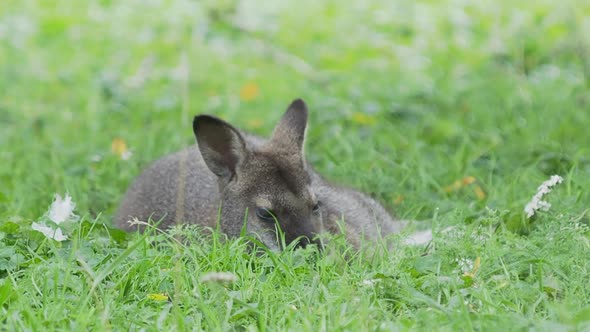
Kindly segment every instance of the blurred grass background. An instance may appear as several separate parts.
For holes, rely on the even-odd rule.
[[[312,115],[307,147],[310,160],[329,178],[361,187],[387,202],[404,204],[401,213],[414,217],[428,217],[436,206],[448,210],[473,197],[449,197],[440,189],[465,176],[475,176],[488,191],[488,205],[527,200],[531,187],[549,174],[580,171],[588,175],[589,77],[588,41],[590,6],[582,1],[561,2],[545,1],[514,5],[510,2],[428,1],[420,2],[352,1],[344,5],[335,1],[272,2],[240,1],[5,1],[0,21],[1,117],[2,129],[2,189],[7,213],[34,217],[52,192],[70,190],[84,210],[111,213],[127,183],[150,160],[194,142],[189,124],[194,113],[213,113],[255,133],[267,134],[292,98],[301,97],[308,101]],[[134,155],[128,162],[121,162],[108,153],[114,138],[122,138]]]
[[[79,213],[108,224],[128,183],[153,159],[193,143],[191,120],[196,113],[217,114],[239,127],[266,136],[292,99],[305,98],[311,113],[306,150],[308,158],[328,179],[356,187],[373,195],[402,218],[426,221],[418,227],[430,227],[433,220],[446,224],[467,224],[490,209],[520,212],[540,183],[555,173],[567,179],[551,200],[555,212],[586,222],[590,198],[590,1],[413,1],[248,1],[130,0],[126,1],[4,0],[0,6],[0,220],[33,220],[45,212],[54,192],[69,192],[75,199]],[[133,152],[127,161],[120,157],[123,151]],[[534,242],[544,244],[542,234]],[[574,292],[580,303],[586,300]]]
[[[335,1],[270,2],[229,1],[6,1],[2,7],[0,25],[0,115],[3,164],[0,168],[5,215],[35,216],[52,192],[68,190],[78,199],[81,209],[110,214],[127,183],[149,160],[194,142],[189,124],[194,113],[213,113],[255,133],[267,134],[291,99],[302,97],[309,103],[312,114],[307,146],[308,158],[329,178],[363,188],[385,201],[402,203],[401,213],[413,217],[428,217],[436,206],[447,211],[474,197],[449,197],[440,189],[465,176],[475,176],[487,190],[487,205],[526,200],[531,187],[549,174],[574,171],[588,174],[589,76],[588,42],[590,6],[585,1],[541,1],[524,3],[469,1],[352,1],[344,5]],[[112,140],[122,138],[134,155],[128,162],[122,162],[109,153]]]

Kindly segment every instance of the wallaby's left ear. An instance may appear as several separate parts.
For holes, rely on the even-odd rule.
[[[193,129],[201,155],[207,166],[214,174],[221,178],[230,179],[233,174],[235,174],[239,163],[246,158],[247,152],[246,145],[239,131],[226,122],[218,118],[206,115],[199,115],[194,118],[193,125]]]
[[[301,99],[295,99],[289,106],[287,110],[274,130],[271,139],[272,143],[296,152],[302,152],[307,122],[308,113],[306,103]]]

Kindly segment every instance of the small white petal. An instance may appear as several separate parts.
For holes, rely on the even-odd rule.
[[[49,237],[52,235],[53,231],[51,228],[43,224],[38,223],[34,222],[31,226],[33,230],[39,231],[48,237]]]
[[[538,204],[538,209],[542,210],[543,211],[548,211],[551,206],[551,204],[545,201],[539,201]]]
[[[373,286],[382,281],[380,280],[382,279],[366,279],[362,281],[362,285],[367,286]]]
[[[44,224],[36,223],[32,223],[31,228],[32,226],[32,229],[40,232],[44,234],[47,238],[56,240],[57,241],[63,241],[67,240],[67,236],[65,236],[60,228],[55,229],[55,230],[48,226]]]
[[[474,266],[474,262],[472,260],[464,258],[460,258],[456,259],[456,261],[458,264],[458,265],[463,273],[467,272],[472,271]]]
[[[544,182],[538,187],[537,192],[532,198],[530,202],[526,204],[524,210],[528,218],[532,217],[538,210],[544,211],[548,211],[552,204],[542,200],[543,196],[550,193],[552,189],[551,188],[557,184],[563,182],[563,178],[558,175],[552,175],[550,179]]]
[[[209,282],[220,283],[232,283],[238,280],[237,275],[236,277],[233,273],[227,272],[209,272],[200,277],[200,281],[203,283]]]
[[[63,234],[62,229],[58,227],[55,231],[53,235],[53,239],[57,241],[63,241],[67,240],[67,236]]]
[[[75,207],[75,203],[72,201],[72,197],[67,193],[63,199],[59,194],[55,194],[55,199],[52,203],[49,210],[48,215],[49,219],[55,223],[59,224],[73,217],[73,211]]]
[[[132,152],[128,150],[124,151],[121,155],[121,159],[124,160],[129,160],[132,156]]]
[[[528,218],[532,217],[535,213],[535,210],[531,202],[525,206],[524,212],[525,210],[527,217]]]

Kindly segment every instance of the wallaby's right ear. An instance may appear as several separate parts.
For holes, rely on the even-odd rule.
[[[230,177],[235,174],[236,168],[240,161],[244,159],[247,153],[245,143],[241,135],[233,126],[218,118],[206,115],[199,115],[194,118],[193,125],[193,130],[202,156],[206,164],[211,171],[219,177]]]
[[[272,135],[271,141],[275,144],[287,149],[294,153],[300,154],[302,153],[308,114],[307,107],[304,101],[300,99],[296,99],[288,106],[287,110],[282,117],[280,121],[275,128]]]

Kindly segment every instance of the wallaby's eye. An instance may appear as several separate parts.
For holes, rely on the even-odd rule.
[[[312,211],[314,212],[312,213],[316,213],[316,214],[320,212],[321,203],[319,200],[314,206]]]
[[[256,214],[258,218],[266,222],[274,222],[275,220],[274,214],[269,210],[265,208],[257,208],[256,210]]]

